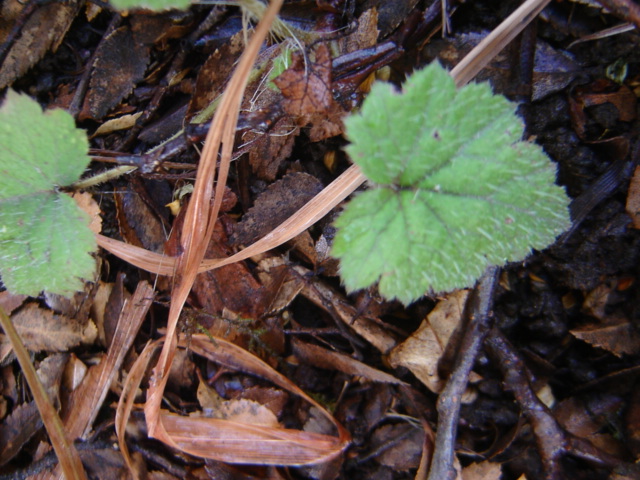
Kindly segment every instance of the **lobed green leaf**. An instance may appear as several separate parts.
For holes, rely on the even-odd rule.
[[[386,84],[375,85],[359,112],[344,121],[350,143],[346,150],[374,184],[373,188],[356,196],[347,206],[336,222],[338,230],[332,253],[341,260],[341,277],[349,290],[364,288],[378,282],[381,295],[408,303],[431,291],[439,292],[472,285],[488,265],[523,260],[532,250],[545,248],[569,226],[568,199],[563,189],[555,185],[556,167],[538,145],[520,141],[524,127],[515,113],[515,106],[501,96],[494,95],[487,84],[475,84],[456,90],[453,80],[443,68],[436,63],[410,76],[401,94]]]
[[[61,110],[54,110],[44,113],[38,104],[27,96],[9,90],[0,111],[0,275],[5,286],[14,293],[36,295],[43,290],[63,294],[71,293],[82,287],[81,278],[91,278],[96,263],[89,254],[97,249],[94,236],[89,229],[89,216],[80,210],[72,199],[57,189],[62,186],[71,184],[79,178],[90,161],[88,154],[88,141],[84,132],[76,128],[72,116]]]

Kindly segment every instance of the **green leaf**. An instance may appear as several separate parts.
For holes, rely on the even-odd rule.
[[[344,121],[350,142],[347,152],[373,184],[372,188],[356,196],[336,221],[337,231],[332,253],[341,260],[341,277],[349,290],[364,288],[378,282],[381,295],[409,303],[430,291],[441,292],[472,285],[488,265],[522,260],[534,249],[545,248],[570,225],[568,210],[569,199],[562,188],[555,185],[556,167],[538,145],[520,141],[524,127],[515,113],[515,106],[499,95],[494,95],[487,84],[473,84],[457,90],[452,79],[436,62],[408,78],[401,93],[388,84],[375,84],[359,112]]]
[[[191,4],[191,0],[110,0],[110,2],[117,10],[140,9],[158,10],[181,9],[186,9]]]
[[[61,110],[43,112],[38,103],[28,97],[9,90],[0,111],[0,275],[5,286],[14,293],[36,295],[43,290],[67,295],[82,287],[81,278],[90,278],[95,268],[95,260],[88,254],[96,250],[94,234],[89,230],[89,216],[79,209],[71,198],[59,192],[58,188],[78,180],[90,161],[88,154],[88,141],[84,132],[76,128],[72,116]]]

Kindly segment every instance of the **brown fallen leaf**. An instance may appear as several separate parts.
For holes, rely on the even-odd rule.
[[[138,193],[129,187],[122,187],[115,190],[114,196],[118,225],[121,236],[129,243],[135,245],[140,246],[148,250],[160,253],[164,252],[164,244],[167,238],[167,233],[162,223],[158,217],[144,201]]]
[[[191,121],[193,117],[200,113],[208,107],[219,97],[230,77],[234,67],[244,47],[242,31],[232,37],[222,46],[211,54],[204,63],[197,74],[195,90],[190,100],[186,115],[187,121]]]
[[[389,362],[394,367],[403,366],[407,368],[434,393],[439,393],[444,386],[446,379],[439,378],[438,365],[452,334],[462,319],[465,303],[469,293],[469,290],[459,290],[448,295],[445,299],[440,301],[424,320],[419,328],[409,338],[392,350],[389,356]]]
[[[37,303],[29,303],[11,316],[16,329],[22,338],[28,350],[36,352],[41,351],[64,352],[83,343],[90,344],[94,342],[97,336],[97,328],[91,320],[83,324],[74,319],[61,315],[56,314],[52,311],[40,308]]]
[[[22,446],[28,441],[39,431],[43,424],[40,414],[34,400],[27,404],[19,405],[0,425],[0,466],[5,464],[20,452]],[[59,405],[59,393],[61,381],[68,355],[64,354],[54,354],[43,360],[37,370],[38,376],[53,403]]]
[[[119,372],[125,356],[132,344],[154,298],[153,289],[147,282],[140,282],[137,287],[131,300],[127,302],[121,312],[118,324],[108,351],[99,364],[92,366],[79,387],[73,391],[61,416],[67,433],[73,439],[84,436],[92,425],[113,381]]]
[[[243,216],[241,221],[235,227],[231,239],[234,244],[247,245],[264,236],[294,213],[322,190],[323,186],[321,182],[313,176],[302,172],[295,172],[287,175],[269,186],[267,190],[258,196],[255,201],[255,205]]]
[[[640,458],[640,385],[636,382],[634,385],[632,393],[624,415],[624,428],[627,447],[635,458]]]
[[[375,452],[374,459],[379,463],[398,471],[406,471],[418,467],[421,460],[424,435],[423,429],[411,424],[403,423],[404,424],[384,425],[374,431],[371,437],[372,448]]]
[[[43,424],[35,402],[34,401],[15,407],[12,412],[0,425],[0,466],[4,465],[17,455],[20,451],[23,445],[27,442],[39,431]]]
[[[12,294],[6,290],[1,292],[0,293],[0,306],[7,314],[11,314],[15,309],[21,306],[28,297],[29,296],[23,295],[18,295]]]
[[[307,343],[293,337],[291,340],[294,354],[306,364],[310,364],[328,370],[337,370],[349,375],[361,377],[376,382],[388,383],[401,385],[405,383],[391,375],[371,367],[344,354],[334,352],[312,344]]]
[[[378,27],[379,16],[377,8],[370,8],[360,15],[357,22],[357,26],[356,30],[338,41],[340,45],[339,52],[350,53],[374,46],[377,41],[379,32]],[[393,5],[393,9],[397,9],[397,2]]]
[[[91,220],[89,227],[93,233],[100,233],[102,229],[102,219],[100,215],[101,211],[98,204],[89,192],[74,192],[71,196],[79,207],[86,213],[88,214]]]
[[[285,377],[245,350],[221,338],[215,338],[214,343],[206,335],[195,335],[191,337],[190,350],[224,367],[259,376],[300,397],[320,411],[333,425],[338,432],[337,436],[312,433],[290,429],[248,424],[240,422],[202,417],[185,417],[161,411],[159,420],[163,423],[163,433],[158,439],[190,454],[231,463],[245,463],[261,465],[301,465],[326,461],[338,457],[349,443],[349,436],[345,429],[321,406]],[[123,435],[126,420],[133,405],[133,395],[154,352],[162,346],[162,342],[154,342],[145,348],[131,370],[128,382],[118,408],[116,426],[123,455],[128,459],[128,450]]]
[[[626,319],[619,319],[610,324],[595,323],[579,328],[570,330],[570,333],[579,339],[592,345],[603,349],[619,357],[636,354],[640,352],[640,335],[634,325]]]
[[[607,314],[606,309],[609,299],[609,297],[613,290],[612,286],[606,283],[602,283],[594,289],[587,293],[585,300],[584,300],[582,308],[584,312],[602,321],[606,319],[608,315]]]
[[[17,79],[23,76],[26,72],[40,61],[48,51],[56,51],[84,2],[77,0],[71,0],[64,2],[54,2],[41,4],[31,16],[21,30],[21,33],[11,48],[5,60],[0,67],[0,89],[10,85]]]
[[[262,309],[265,315],[272,315],[277,313],[286,308],[297,296],[304,286],[304,279],[287,265],[282,263],[272,266],[269,258],[259,261],[260,269],[258,274],[267,291],[264,298],[265,302]]]
[[[328,47],[324,44],[319,44],[314,48],[315,60],[309,62],[307,57],[299,52],[293,52],[291,66],[280,75],[273,80],[281,91],[285,99],[284,108],[287,113],[295,117],[327,111],[333,102],[331,90],[331,60]]]
[[[636,110],[637,100],[635,95],[627,86],[618,84],[610,80],[601,78],[589,84],[575,87],[569,96],[570,110],[569,110],[573,127],[580,139],[597,143],[605,137],[610,138],[615,130],[616,122],[632,122],[636,117]],[[612,115],[601,118],[594,114],[594,108],[600,106],[609,107],[613,109]]]
[[[532,82],[532,100],[539,100],[557,92],[564,90],[582,71],[582,66],[575,60],[571,54],[557,49],[542,40],[538,39],[536,43],[536,51]],[[466,33],[455,35],[450,38],[436,40],[428,44],[425,49],[428,58],[437,58],[447,66],[455,65],[487,36],[487,32],[481,33]],[[496,91],[509,93],[514,88],[512,80],[512,68],[506,51],[503,51],[476,77],[476,81],[485,81],[489,80]]]
[[[293,124],[292,120],[288,117],[283,117],[277,121],[266,133],[253,131],[249,130],[243,134],[243,140],[245,144],[250,144],[249,159],[253,172],[259,177],[266,180],[271,181],[276,179],[281,163],[290,156],[293,150],[295,140],[301,130]]]
[[[500,480],[502,471],[500,462],[498,463],[487,461],[477,463],[473,463],[462,469],[462,480]]]
[[[267,426],[276,428],[281,426],[275,414],[269,408],[254,401],[246,399],[238,399],[226,400],[220,397],[214,389],[208,386],[205,382],[201,380],[197,390],[197,395],[200,405],[203,409],[203,416],[213,418],[254,425]]]
[[[632,226],[636,229],[640,229],[640,166],[635,168],[629,187],[626,202],[626,211],[630,216],[632,220]]]
[[[263,302],[262,298],[265,294],[264,288],[256,278],[244,262],[239,262],[199,275],[196,279],[192,288],[192,292],[203,312],[214,317],[226,317],[226,319],[220,318],[219,327],[209,329],[214,334],[221,334],[225,337],[225,333],[237,317],[245,319],[258,319],[262,313],[258,308]],[[218,222],[215,226],[212,239],[206,252],[207,256],[219,258],[228,256],[231,252],[223,226]],[[222,314],[229,311],[228,315]]]
[[[584,398],[580,397],[570,397],[560,402],[554,409],[554,416],[567,431],[579,437],[585,438],[597,447],[610,454],[621,458],[625,457],[625,447],[611,432],[613,427],[612,421],[623,407],[623,403],[620,398],[612,395],[602,394]]]
[[[93,134],[91,138],[98,136],[105,135],[116,131],[125,130],[132,128],[136,123],[137,119],[141,116],[143,112],[139,112],[134,114],[129,114],[123,115],[119,117],[108,120],[100,125]]]
[[[124,98],[130,94],[137,83],[143,79],[150,57],[150,47],[136,40],[130,28],[126,26],[117,29],[101,42],[96,52],[90,84],[82,110],[77,117],[81,120],[92,119],[98,120],[102,118]]]
[[[127,469],[121,453],[112,448],[89,448],[80,452],[80,456],[87,469],[87,473],[93,478],[106,479],[114,479],[127,478]]]

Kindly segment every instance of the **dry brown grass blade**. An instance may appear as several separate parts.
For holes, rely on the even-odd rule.
[[[203,260],[197,269],[200,273],[243,260],[275,248],[307,229],[324,216],[360,186],[365,179],[357,166],[353,165],[292,216],[268,234],[248,247],[228,258]],[[173,257],[168,257],[97,234],[96,238],[99,245],[119,257],[138,267],[156,274],[169,276],[174,274],[178,260]]]
[[[118,403],[115,420],[115,426],[119,447],[125,461],[134,479],[139,480],[138,472],[131,458],[125,439],[126,428],[133,406],[137,390],[141,382],[147,368],[154,354],[164,344],[164,339],[160,339],[147,344],[136,360],[133,366],[129,372],[123,386],[123,390]]]
[[[236,126],[241,102],[248,78],[260,48],[281,5],[283,0],[273,0],[265,12],[242,56],[219,105],[206,138],[197,173],[194,191],[188,206],[180,239],[182,254],[177,257],[167,329],[167,341],[164,345],[149,387],[145,413],[150,436],[169,440],[160,420],[160,408],[168,371],[173,359],[177,342],[176,328],[180,313],[197,275],[199,267],[212,234],[222,200],[234,143]],[[213,205],[211,204],[217,160],[221,152],[220,165]]]
[[[259,376],[304,399],[316,408],[336,429],[338,436],[333,436],[288,429],[253,425],[225,420],[185,417],[164,413],[162,416],[165,427],[173,442],[177,443],[185,451],[202,457],[211,458],[231,463],[245,463],[269,465],[300,465],[324,462],[336,457],[345,449],[349,442],[349,434],[321,405],[307,395],[296,385],[254,355],[232,343],[220,338],[215,338],[213,343],[206,335],[193,335],[189,348],[194,352],[228,368]]]
[[[323,435],[288,429],[252,425],[232,421],[200,417],[184,417],[162,412],[161,417],[167,438],[159,438],[185,452],[202,457],[233,463],[245,463],[269,465],[299,465],[324,462],[340,454],[349,443],[349,436],[345,429],[320,405],[301,390],[292,382],[249,352],[221,338],[215,338],[215,344],[206,335],[194,335],[189,346],[192,351],[228,368],[258,376],[302,398],[318,409],[320,413],[335,426],[339,436]],[[127,420],[133,406],[134,394],[153,355],[162,344],[160,340],[147,345],[132,368],[119,403],[116,415],[116,427],[120,448],[129,467],[133,468],[124,437]],[[137,479],[137,473],[132,469],[132,473]]]
[[[82,383],[71,395],[70,404],[63,419],[67,433],[72,438],[83,437],[91,426],[102,404],[115,377],[119,371],[125,356],[131,346],[144,319],[152,303],[154,295],[153,288],[146,282],[140,282],[131,298],[121,312],[113,339],[106,356],[97,366],[92,367]]]

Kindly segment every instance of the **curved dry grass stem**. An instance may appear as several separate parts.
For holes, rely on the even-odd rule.
[[[211,237],[221,204],[232,154],[238,115],[240,106],[249,75],[258,53],[281,6],[283,0],[273,0],[265,12],[242,56],[219,105],[206,138],[198,169],[193,193],[187,209],[180,239],[181,254],[176,258],[174,278],[167,329],[167,341],[164,345],[149,388],[145,412],[150,436],[157,438],[175,447],[179,447],[168,434],[162,424],[160,414],[162,397],[177,344],[176,329],[180,313],[194,282]],[[216,179],[216,165],[220,152],[220,169]],[[214,178],[218,186],[214,194]],[[209,202],[213,195],[213,205]]]

